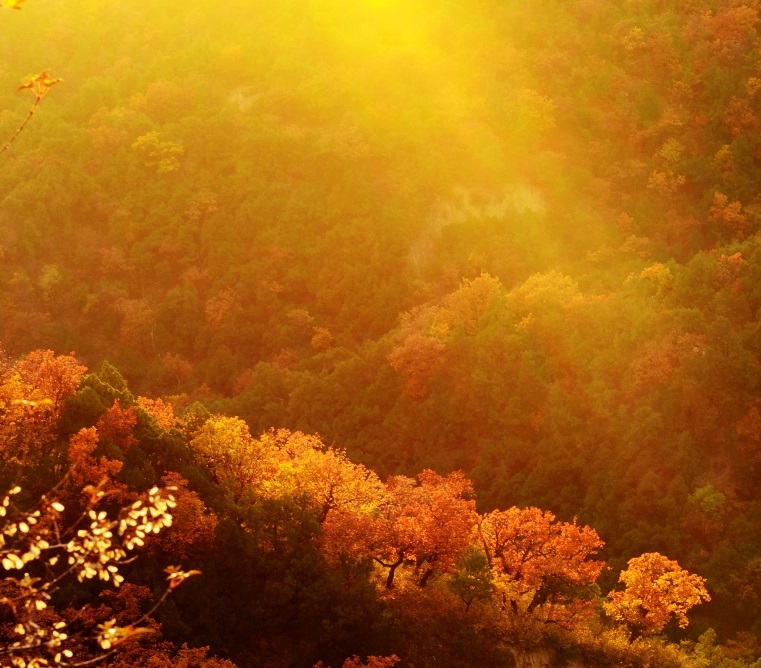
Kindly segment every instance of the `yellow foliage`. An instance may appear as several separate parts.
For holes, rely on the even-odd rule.
[[[671,138],[665,142],[659,151],[658,156],[668,163],[675,163],[679,160],[684,149],[684,147],[678,140]]]
[[[467,334],[473,335],[477,332],[479,321],[485,314],[501,290],[500,280],[484,272],[476,278],[471,280],[464,279],[459,288],[444,299],[444,306],[436,315],[431,328],[439,327],[443,332],[457,324],[461,324]]]
[[[662,263],[657,262],[642,270],[638,277],[641,282],[649,284],[653,289],[656,295],[661,297],[670,292],[673,287],[673,276],[670,269]]]
[[[141,154],[145,166],[152,169],[157,173],[165,173],[177,171],[180,167],[180,159],[184,154],[184,148],[181,143],[169,141],[161,141],[159,132],[153,131],[137,138],[132,145],[133,150]]]
[[[689,623],[686,614],[690,609],[704,601],[711,601],[710,596],[705,587],[705,579],[681,568],[677,562],[669,559],[658,553],[647,553],[628,561],[628,569],[620,574],[619,581],[625,585],[625,590],[610,593],[604,605],[605,611],[613,618],[639,630],[644,634],[659,633],[673,617],[681,628],[685,628]]]
[[[671,170],[655,171],[651,173],[649,177],[647,187],[656,191],[663,195],[670,196],[674,195],[680,187],[684,185],[686,181],[685,175],[675,173]]]
[[[621,39],[621,43],[624,49],[628,51],[633,51],[642,48],[646,43],[644,37],[644,31],[638,27],[634,27]]]
[[[520,286],[510,293],[509,299],[519,314],[532,314],[539,315],[543,310],[553,307],[568,308],[583,298],[576,282],[571,278],[557,271],[553,270],[542,274],[535,274],[530,277]]]
[[[724,144],[716,153],[712,161],[712,167],[722,172],[732,172],[734,169],[734,157],[730,145]]]
[[[198,430],[191,441],[191,445],[215,476],[220,484],[230,490],[235,500],[241,499],[244,495],[262,487],[276,472],[276,463],[272,451],[266,444],[252,438],[246,423],[238,418],[220,417],[212,417]]]

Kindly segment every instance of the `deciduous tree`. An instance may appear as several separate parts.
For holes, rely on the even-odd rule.
[[[246,494],[252,494],[255,489],[259,488],[277,472],[275,450],[267,444],[253,439],[245,422],[241,419],[216,416],[208,419],[192,438],[191,444],[202,462],[206,464],[220,485],[228,489],[235,501],[239,501]]]
[[[574,616],[582,610],[578,603],[591,598],[591,589],[603,568],[603,562],[592,558],[605,544],[591,527],[557,521],[553,513],[533,507],[521,509],[514,507],[504,511],[495,511],[482,517],[478,530],[484,550],[495,575],[495,583],[506,605],[516,614],[530,614],[542,609],[547,621],[570,623],[567,612]]]
[[[297,497],[304,495],[316,513],[319,522],[323,524],[331,511],[338,510],[355,513],[369,513],[378,507],[383,494],[383,486],[376,474],[364,466],[350,461],[345,452],[325,446],[317,436],[281,429],[264,434],[260,440],[262,451],[270,451],[277,463],[277,472],[259,488],[260,493],[269,497],[277,497],[286,494]]]
[[[605,611],[615,619],[629,625],[634,633],[648,635],[659,633],[672,619],[676,620],[680,628],[685,628],[688,624],[687,611],[704,601],[710,601],[710,596],[705,587],[705,579],[696,574],[692,574],[680,567],[678,563],[658,553],[646,553],[629,560],[627,569],[620,574],[619,581],[625,585],[624,591],[611,592],[605,605]]]
[[[392,476],[387,482],[385,495],[372,513],[343,512],[331,514],[324,526],[324,544],[328,553],[335,556],[343,554],[356,558],[370,558],[387,570],[385,588],[392,589],[397,569],[406,562],[415,565],[419,584],[423,588],[437,569],[446,572],[453,571],[459,558],[468,547],[477,518],[474,501],[468,497],[472,491],[471,483],[459,471],[444,477],[430,470],[419,473],[418,481],[405,476]]]

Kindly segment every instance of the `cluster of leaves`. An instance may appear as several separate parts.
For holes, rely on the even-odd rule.
[[[7,512],[12,498],[22,490],[17,485],[2,500],[3,522],[0,537],[2,565],[6,572],[25,571],[23,577],[8,576],[3,579],[0,602],[11,614],[12,640],[6,641],[0,653],[11,666],[22,668],[41,668],[54,665],[84,665],[107,657],[126,639],[150,631],[143,623],[166,598],[170,591],[195,572],[186,572],[177,567],[168,567],[168,587],[150,611],[122,626],[113,618],[100,624],[94,630],[81,628],[80,619],[68,619],[48,606],[70,576],[82,581],[95,578],[118,587],[125,581],[118,568],[128,562],[127,553],[144,544],[147,534],[158,534],[162,529],[171,525],[171,509],[177,506],[174,497],[155,488],[148,491],[146,501],[138,500],[121,510],[117,518],[110,519],[106,511],[94,509],[105,493],[91,488],[88,509],[70,524],[62,526],[63,504],[44,496],[35,509],[13,515]],[[83,649],[89,641],[96,647],[95,656]],[[69,630],[73,624],[78,629],[73,634]]]

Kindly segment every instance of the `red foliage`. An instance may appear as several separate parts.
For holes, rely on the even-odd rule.
[[[342,665],[342,668],[391,668],[397,664],[400,660],[396,655],[392,655],[385,657],[376,656],[372,655],[368,656],[366,662],[362,662],[358,654],[346,659]],[[321,660],[312,668],[326,668]]]
[[[99,419],[96,426],[102,438],[104,437],[108,439],[118,447],[123,452],[127,452],[137,441],[133,433],[134,428],[137,423],[136,407],[132,406],[125,409],[121,408],[120,402],[117,398],[111,407]]]

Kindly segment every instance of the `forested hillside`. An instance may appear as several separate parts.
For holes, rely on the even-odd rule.
[[[70,445],[88,428],[93,452],[123,464],[101,471],[136,493],[180,476],[204,532],[204,550],[176,556],[204,573],[181,587],[157,612],[169,642],[199,647],[239,665],[311,666],[320,659],[337,665],[354,654],[397,655],[406,667],[451,654],[461,666],[507,665],[516,646],[551,648],[606,665],[750,666],[761,654],[761,3],[755,0],[310,0],[120,3],[98,0],[4,0],[0,14],[0,142],[11,140],[35,100],[23,76],[45,70],[55,82],[0,160],[0,429],[3,482],[21,485],[24,508],[76,464]],[[618,574],[657,568],[642,555],[656,555],[706,585],[684,630],[678,616],[660,625],[614,594],[627,591]],[[495,517],[526,542],[526,523],[584,550],[576,573],[514,570]],[[310,481],[326,466],[351,488],[352,504],[320,505]],[[47,358],[83,366],[55,396],[33,368]],[[419,512],[444,503],[455,524],[435,551]],[[160,568],[141,556],[134,580],[158,592]],[[231,554],[246,555],[226,586]],[[239,598],[247,614],[225,615]]]
[[[753,645],[747,640],[724,649],[711,629],[691,643],[669,644],[662,632],[688,626],[690,609],[711,599],[704,579],[661,553],[649,552],[630,559],[615,588],[604,596],[597,581],[608,566],[598,556],[605,543],[594,528],[558,519],[551,511],[529,506],[477,513],[472,482],[459,471],[443,476],[427,468],[413,477],[394,475],[385,480],[316,437],[280,428],[255,439],[242,419],[211,414],[195,402],[178,418],[169,402],[133,395],[119,372],[107,362],[92,374],[72,356],[37,349],[16,360],[4,357],[0,369],[2,481],[10,489],[0,504],[0,561],[5,575],[1,582],[0,665],[30,667],[106,664],[126,668],[234,668],[238,666],[324,666],[323,659],[348,668],[389,668],[393,666],[514,666],[532,655],[555,662],[576,659],[577,665],[686,667],[694,665],[751,666]]]

